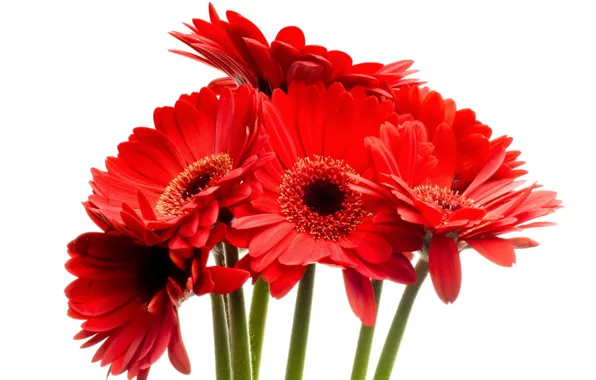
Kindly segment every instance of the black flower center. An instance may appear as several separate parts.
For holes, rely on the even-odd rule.
[[[342,210],[345,194],[340,188],[338,184],[329,181],[324,179],[316,179],[308,185],[303,188],[303,202],[310,210],[322,216],[330,215]]]
[[[292,168],[287,170],[282,177],[282,181],[278,188],[279,195],[277,201],[281,210],[287,221],[294,224],[297,231],[308,233],[315,239],[338,240],[350,234],[361,222],[361,218],[366,215],[360,193],[352,190],[349,186],[355,182],[349,175],[356,173],[353,169],[341,160],[323,156],[313,155],[314,156],[299,159]]]
[[[173,263],[170,258],[168,249],[156,247],[151,247],[140,260],[138,268],[138,277],[147,297],[151,298],[161,290],[165,288],[168,282],[168,278],[172,278],[180,285],[184,284],[185,280],[184,272]]]
[[[182,192],[181,197],[184,200],[188,199],[197,194],[208,186],[210,181],[212,177],[212,173],[207,172],[197,176],[190,181],[185,187],[184,191]]]

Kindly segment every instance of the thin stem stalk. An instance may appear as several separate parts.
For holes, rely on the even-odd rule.
[[[398,352],[411,311],[418,292],[428,273],[428,263],[423,260],[419,260],[416,266],[417,281],[413,284],[407,286],[404,291],[393,320],[379,359],[373,380],[390,380],[393,369]]]
[[[230,340],[231,344],[231,364],[233,376],[233,380],[252,380],[252,370],[248,330],[245,303],[243,289],[241,288],[228,295],[229,309]],[[228,267],[234,267],[238,261],[239,256],[238,252],[238,248],[225,243],[223,249],[226,263]]]
[[[295,307],[292,331],[286,369],[285,380],[302,380],[303,376],[305,359],[308,340],[313,294],[315,271],[315,264],[310,264],[299,284]]]
[[[359,337],[354,359],[351,377],[351,380],[365,380],[366,378],[374,334],[375,326],[369,327],[362,324],[360,331]],[[374,293],[375,293],[376,307],[377,315],[379,307],[382,290],[383,282],[379,280],[373,280],[372,282]]]

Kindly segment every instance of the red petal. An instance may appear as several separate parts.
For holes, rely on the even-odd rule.
[[[251,256],[258,257],[262,255],[271,249],[283,239],[288,233],[294,229],[295,225],[292,223],[283,222],[265,229],[264,231],[254,236],[250,242],[249,249]]]
[[[214,286],[212,292],[216,294],[227,294],[238,289],[247,281],[250,276],[249,272],[240,269],[220,267],[220,266],[208,267],[207,269],[210,273]]]
[[[460,291],[461,283],[461,264],[458,249],[455,241],[451,238],[439,235],[437,235],[432,238],[429,249],[429,270],[432,282],[436,292],[441,300],[446,303],[451,303],[456,300]]]
[[[437,158],[438,163],[433,172],[431,183],[443,187],[451,188],[452,183],[454,179],[456,163],[456,141],[450,126],[446,123],[441,123],[436,130],[433,139],[433,143],[436,147],[432,154]]]
[[[517,238],[514,238],[506,239],[513,244],[514,248],[522,249],[525,248],[530,248],[538,246],[539,244],[538,242],[526,237],[521,237]]]
[[[308,266],[303,265],[299,266],[283,266],[283,274],[279,278],[272,282],[270,282],[270,289],[272,297],[279,299],[286,295],[300,280],[304,274],[307,267]],[[264,272],[263,277],[266,281],[266,273]]]
[[[247,248],[249,245],[252,238],[257,234],[259,230],[238,230],[233,228],[228,230],[226,236],[226,240],[233,245],[240,248]]]
[[[172,364],[177,370],[183,374],[187,375],[191,373],[191,368],[190,361],[181,336],[180,328],[180,324],[178,323],[172,334],[168,348],[168,356]]]
[[[237,219],[232,222],[232,227],[238,229],[248,229],[265,226],[275,224],[286,220],[285,216],[277,214],[258,214],[256,215],[248,216]]]
[[[294,240],[287,249],[287,250],[278,257],[279,263],[290,266],[297,265],[305,265],[311,263],[310,259],[314,246],[315,239],[307,233],[302,232],[298,234]]]
[[[457,210],[450,216],[449,221],[462,220],[480,220],[486,215],[486,211],[480,208],[469,207],[471,208],[462,208]]]
[[[353,269],[345,269],[343,272],[344,282],[349,303],[353,311],[363,324],[370,327],[374,326],[376,318],[376,308],[374,292],[370,279],[367,278],[361,275]]]
[[[353,232],[345,239],[356,246],[353,248],[362,259],[368,262],[377,264],[385,262],[391,257],[392,251],[391,245],[381,236],[373,233],[361,232]]]
[[[496,172],[503,162],[506,154],[506,151],[503,149],[494,154],[486,163],[483,168],[476,176],[472,182],[462,194],[463,196],[467,196],[484,183]]]
[[[493,237],[495,238],[488,238],[466,239],[466,242],[475,250],[483,256],[494,263],[501,266],[510,267],[516,262],[516,259],[513,242],[506,239],[499,238]]]
[[[289,26],[280,30],[276,36],[275,41],[279,41],[284,42],[294,47],[299,48],[304,47],[305,43],[305,38],[304,34],[300,28],[293,26]]]

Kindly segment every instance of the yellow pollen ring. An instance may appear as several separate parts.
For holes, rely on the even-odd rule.
[[[220,153],[205,157],[191,164],[174,178],[164,190],[155,207],[156,211],[165,216],[179,216],[187,213],[181,208],[185,205],[190,202],[193,196],[212,186],[224,176],[233,169],[233,164],[232,160],[227,153]]]

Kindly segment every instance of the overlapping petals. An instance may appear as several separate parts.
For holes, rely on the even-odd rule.
[[[491,128],[477,120],[475,112],[470,109],[457,109],[455,102],[451,99],[444,99],[438,92],[416,86],[406,86],[395,90],[394,97],[396,111],[400,116],[400,121],[413,120],[420,121],[426,128],[427,140],[435,145],[434,155],[439,159],[440,165],[435,168],[435,172],[442,176],[444,181],[452,181],[452,188],[463,189],[468,185],[485,165],[487,161],[495,152],[508,149],[513,139],[505,135],[491,140],[492,132]],[[514,178],[527,174],[525,170],[518,168],[525,162],[517,160],[521,151],[510,150],[506,152],[506,157],[494,176],[502,178]],[[445,135],[447,129],[451,132]]]
[[[118,145],[118,156],[106,159],[107,172],[93,169],[92,193],[85,205],[89,214],[103,230],[110,228],[134,237],[138,241],[148,245],[167,243],[172,251],[182,257],[190,257],[195,248],[204,247],[216,223],[229,221],[231,216],[226,208],[235,206],[249,197],[252,191],[248,176],[273,156],[260,154],[267,139],[260,131],[259,104],[258,95],[250,86],[241,86],[237,92],[225,91],[219,98],[209,89],[181,97],[173,107],[157,108],[154,113],[155,129],[142,127],[134,130],[128,141]]]
[[[414,62],[409,60],[398,61],[388,65],[372,62],[353,64],[351,57],[344,52],[336,50],[327,50],[324,46],[306,44],[303,31],[293,25],[280,30],[274,40],[270,44],[257,26],[236,12],[226,11],[227,21],[221,19],[210,3],[209,8],[210,22],[195,18],[189,26],[191,33],[172,32],[171,34],[192,48],[197,54],[176,50],[172,50],[182,55],[192,58],[225,72],[229,76],[213,81],[209,86],[213,88],[234,87],[238,84],[248,83],[269,95],[277,88],[286,90],[294,81],[310,84],[320,81],[327,85],[337,81],[347,88],[363,85],[370,93],[390,97],[394,89],[409,83],[417,83],[417,79],[408,79],[404,77],[416,72],[407,70]]]
[[[263,167],[256,175],[263,189],[263,194],[246,206],[235,210],[237,218],[232,224],[233,230],[229,232],[228,239],[237,246],[249,248],[246,266],[270,283],[273,296],[280,297],[289,291],[301,277],[307,264],[318,262],[343,267],[347,294],[354,311],[367,326],[374,324],[375,308],[370,279],[387,279],[402,283],[412,283],[415,279],[415,273],[408,259],[402,253],[420,249],[422,245],[422,230],[414,226],[403,222],[383,204],[350,188],[356,183],[352,176],[368,173],[370,162],[363,143],[366,136],[378,136],[383,123],[396,118],[391,101],[379,101],[375,96],[367,96],[362,88],[347,91],[339,82],[326,89],[323,85],[292,84],[287,94],[280,90],[274,91],[271,102],[263,102],[264,127],[270,136],[270,144],[278,159]]]
[[[168,350],[168,356],[173,366],[182,373],[190,374],[190,363],[181,336],[177,311],[182,301],[188,297],[193,287],[200,293],[226,293],[239,287],[248,279],[248,272],[226,268],[208,268],[204,266],[205,259],[199,258],[193,265],[190,260],[183,262],[171,259],[167,248],[143,246],[136,243],[128,236],[111,232],[107,233],[85,233],[68,244],[68,252],[71,257],[66,264],[67,270],[77,277],[65,290],[69,303],[68,315],[74,318],[84,320],[75,339],[88,339],[81,347],[90,347],[103,341],[92,360],[101,362],[101,366],[110,365],[110,374],[117,375],[128,370],[128,378],[146,379],[151,366]],[[195,286],[190,277],[192,265],[194,272],[204,274]],[[208,252],[198,253],[199,257],[206,257]]]
[[[512,266],[515,262],[515,248],[528,248],[538,244],[529,238],[502,238],[502,234],[524,230],[528,228],[550,225],[546,222],[526,223],[532,220],[549,214],[560,207],[560,201],[556,199],[556,192],[536,190],[539,186],[534,184],[520,189],[524,181],[502,175],[508,155],[503,145],[490,151],[487,159],[481,158],[483,165],[466,185],[462,186],[457,180],[457,163],[463,160],[454,143],[458,139],[449,123],[440,123],[433,132],[432,143],[427,127],[419,121],[405,121],[398,126],[384,125],[379,138],[369,136],[367,140],[380,184],[362,179],[360,185],[364,192],[380,199],[393,199],[397,213],[402,220],[422,226],[425,230],[430,275],[437,294],[445,303],[454,302],[460,292],[461,278],[461,267],[459,253],[462,249],[472,248],[491,261],[502,266]],[[453,178],[445,175],[450,172]]]

